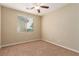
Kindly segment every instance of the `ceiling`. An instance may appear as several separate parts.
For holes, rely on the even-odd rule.
[[[26,12],[37,15],[43,15],[50,12],[60,8],[65,6],[66,5],[68,4],[64,3],[45,3],[43,4],[50,7],[48,9],[40,8],[41,13],[39,13],[35,10],[37,9],[29,10],[25,9],[27,8],[31,8],[33,5],[33,3],[0,3],[0,5],[10,8],[22,11]]]

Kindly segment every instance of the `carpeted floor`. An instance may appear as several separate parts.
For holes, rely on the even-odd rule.
[[[0,55],[3,56],[79,56],[79,54],[66,49],[60,47],[47,42],[41,41],[34,41],[32,42],[20,44],[13,46],[11,46],[3,48],[0,49]]]

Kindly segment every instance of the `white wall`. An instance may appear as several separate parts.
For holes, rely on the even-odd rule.
[[[70,47],[68,48],[74,49],[79,51],[79,4],[70,4],[60,9],[50,13],[42,17],[42,22],[41,20],[42,24],[42,38],[43,40],[52,41],[50,42],[54,43],[65,46],[66,47]]]
[[[38,16],[27,13],[19,11],[12,9],[4,7],[1,8],[2,12],[1,10],[2,15],[1,13],[2,17],[1,15],[2,19],[2,22],[1,20],[2,26],[1,24],[2,28],[1,26],[2,32],[1,34],[3,35],[1,36],[2,38],[1,42],[2,46],[13,45],[11,44],[17,43],[15,44],[22,42],[27,42],[31,41],[40,40],[40,17]],[[18,22],[17,17],[18,15],[29,16],[27,15],[33,16],[34,19],[33,32],[17,32]]]

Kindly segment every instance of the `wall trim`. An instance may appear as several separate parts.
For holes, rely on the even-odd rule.
[[[32,40],[20,42],[12,43],[0,46],[0,48],[4,47],[11,46],[19,44],[26,43],[34,41],[40,41],[40,38],[39,40],[35,39],[37,40]],[[48,40],[44,40],[42,41],[49,42],[50,43],[58,46],[72,51],[78,53],[79,53],[79,51],[65,46],[55,43],[52,42]]]
[[[19,44],[26,43],[34,41],[39,41],[39,38],[38,40],[36,39],[37,40],[32,40],[20,42],[13,43],[2,45],[1,48],[4,47],[12,46],[15,45]]]
[[[69,50],[74,52],[79,53],[79,51],[68,47],[55,43],[51,42],[53,41],[47,40],[43,40],[42,38],[43,41],[48,42],[50,43],[58,46]]]

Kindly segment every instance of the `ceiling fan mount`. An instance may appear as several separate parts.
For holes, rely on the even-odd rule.
[[[50,7],[48,6],[47,6],[41,3],[33,3],[33,7],[29,8],[25,8],[27,9],[31,9],[29,10],[36,9],[39,14],[40,12],[40,8],[48,9]]]

